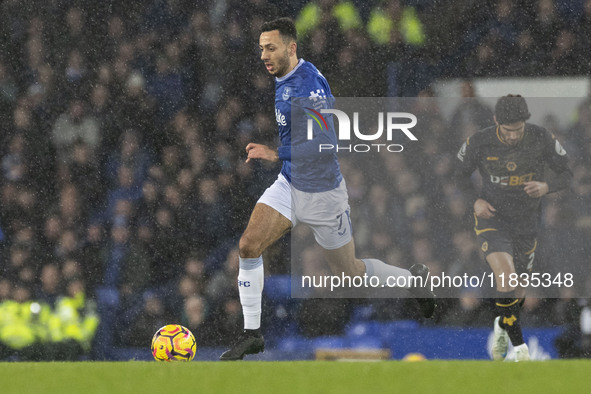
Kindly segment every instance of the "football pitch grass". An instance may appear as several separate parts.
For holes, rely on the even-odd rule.
[[[591,360],[558,360],[539,362],[445,361],[433,360],[415,362],[395,361],[365,362],[309,361],[281,362],[211,362],[165,363],[131,361],[127,362],[51,362],[47,363],[9,362],[0,363],[0,390],[1,394],[106,393],[300,393],[460,393],[587,393],[591,391]]]

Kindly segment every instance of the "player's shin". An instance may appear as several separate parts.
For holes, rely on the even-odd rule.
[[[365,265],[366,269],[366,273],[369,278],[373,276],[378,277],[381,285],[393,286],[394,284],[398,287],[407,288],[407,289],[411,287],[411,282],[410,277],[412,276],[410,271],[399,267],[387,264],[377,259],[361,259]]]
[[[259,329],[261,322],[261,312],[262,294],[264,282],[264,269],[262,256],[255,258],[240,258],[239,262],[240,264],[238,279],[238,284],[239,292],[244,318],[244,329],[249,330]]]
[[[505,329],[514,347],[524,343],[522,331],[520,323],[520,299],[516,297],[515,291],[510,292],[498,292],[498,297],[495,301],[496,308],[500,316],[499,325],[501,328]]]
[[[404,288],[409,290],[416,300],[421,311],[424,317],[428,318],[432,317],[437,306],[435,294],[429,288],[427,283],[429,274],[428,268],[421,264],[414,264],[409,270],[388,264],[376,259],[361,259],[366,267],[366,274],[370,277],[374,276],[379,278],[379,283],[383,286]]]

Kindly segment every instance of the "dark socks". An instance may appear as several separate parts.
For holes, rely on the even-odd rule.
[[[520,323],[520,316],[519,312],[522,305],[519,298],[515,297],[515,291],[507,292],[506,293],[498,292],[499,297],[495,301],[496,307],[501,317],[499,321],[500,327],[506,330],[514,347],[524,343],[522,331]]]

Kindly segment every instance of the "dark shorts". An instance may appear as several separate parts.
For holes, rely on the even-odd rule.
[[[537,240],[535,235],[518,235],[514,234],[497,221],[478,218],[475,222],[475,230],[477,237],[478,243],[485,257],[494,252],[505,252],[513,256],[516,273],[532,272],[537,244]]]

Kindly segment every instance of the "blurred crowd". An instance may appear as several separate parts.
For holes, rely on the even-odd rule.
[[[261,22],[280,16],[293,16],[300,30],[299,55],[315,64],[327,78],[336,97],[408,94],[411,85],[418,97],[434,96],[428,84],[441,77],[589,75],[591,1],[501,0],[491,2],[403,0],[291,2],[287,10],[279,1],[245,0],[208,1],[160,0],[142,2],[43,0],[4,0],[0,5],[0,306],[17,303],[21,311],[0,320],[0,343],[15,350],[37,342],[48,343],[72,340],[80,345],[75,355],[88,351],[90,338],[96,333],[95,348],[114,346],[146,346],[158,327],[176,321],[192,330],[202,345],[225,345],[243,325],[236,283],[238,264],[236,244],[257,198],[276,177],[280,168],[260,162],[245,164],[244,147],[249,141],[277,145],[273,81],[259,62],[258,36]],[[447,120],[431,99],[414,110],[429,121],[421,134],[426,142],[364,168],[344,158],[342,164],[348,185],[359,256],[380,256],[397,265],[428,264],[434,272],[466,269],[482,261],[471,228],[471,210],[451,182],[453,159],[464,138],[492,121],[490,109],[473,98]],[[550,116],[546,125],[560,138],[572,158],[575,181],[572,192],[548,197],[544,211],[539,260],[542,267],[572,264],[576,269],[590,254],[588,241],[591,230],[591,109],[589,100],[582,100],[570,126],[560,129]],[[289,317],[301,334],[314,335],[336,333],[366,305],[365,300],[308,300],[267,308],[264,324],[272,331],[275,320]],[[463,298],[442,301],[442,313],[434,324],[489,324],[487,302],[468,290]],[[528,297],[524,318],[532,324],[557,324],[581,305],[565,293],[559,301]],[[35,304],[57,317],[60,334],[31,337],[25,345],[11,327],[32,322],[40,314]],[[289,274],[289,242],[286,237],[265,255],[268,276]],[[417,318],[404,301],[376,301],[369,318],[384,319]],[[63,300],[77,300],[69,313],[60,313]],[[331,325],[319,318],[323,312],[335,317]],[[464,97],[475,96],[467,80]],[[310,249],[308,259],[315,260],[317,253]],[[379,173],[383,183],[372,182]],[[410,74],[413,85],[403,83]]]

